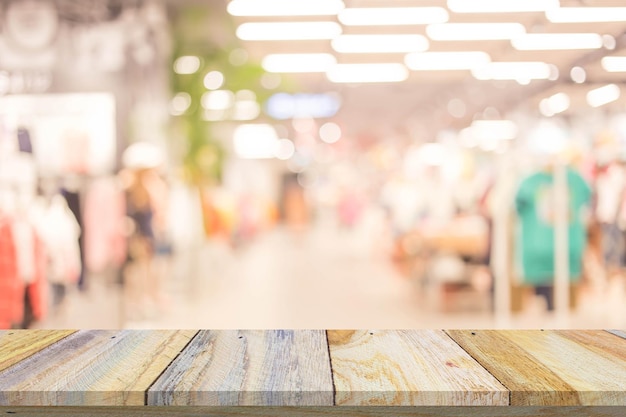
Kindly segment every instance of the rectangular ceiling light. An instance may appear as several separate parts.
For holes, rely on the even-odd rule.
[[[621,96],[621,91],[619,87],[615,84],[610,84],[605,86],[595,89],[589,91],[586,96],[587,102],[591,107],[599,107],[612,102],[616,101]]]
[[[525,27],[518,23],[446,23],[442,24],[434,24],[427,26],[426,30],[427,34],[431,39],[439,41],[455,41],[496,40],[508,40],[522,35],[526,33]]]
[[[483,66],[472,69],[472,75],[479,80],[519,80],[550,79],[553,74],[554,70],[552,65],[542,62],[492,62]]]
[[[409,74],[407,69],[404,65],[397,63],[372,63],[370,64],[338,64],[331,68],[327,73],[327,77],[331,82],[340,83],[365,83],[388,82],[400,82],[406,80]]]
[[[557,23],[573,23],[596,22],[619,22],[626,21],[626,7],[561,7],[559,8],[551,9],[546,11],[546,17],[550,22]]]
[[[342,33],[342,28],[338,23],[327,21],[321,21],[317,22],[249,22],[241,24],[237,29],[236,34],[239,39],[252,41],[273,40],[319,40],[334,39]]]
[[[570,97],[566,94],[561,92],[553,95],[549,97],[545,98],[540,101],[539,107],[541,114],[547,117],[551,117],[556,114],[561,113],[569,109],[571,102]]]
[[[262,66],[267,72],[282,73],[302,73],[325,72],[335,64],[336,60],[333,55],[326,53],[309,53],[297,54],[270,54],[264,57],[262,61]]]
[[[274,157],[278,136],[273,126],[266,124],[242,124],[235,129],[233,137],[234,145],[234,149],[237,156],[244,159],[268,159]]]
[[[479,139],[512,140],[518,135],[518,127],[513,121],[507,120],[477,120],[472,123],[471,128],[475,137]]]
[[[293,1],[295,0],[232,0],[227,7],[228,13],[234,16],[316,16],[337,15],[345,6],[343,1],[337,0]]]
[[[542,12],[560,6],[559,0],[448,0],[447,5],[450,10],[456,13],[500,13],[523,12]]]
[[[601,35],[593,33],[531,33],[515,38],[511,40],[512,46],[518,50],[571,50],[594,49],[599,49],[603,47],[603,40]]]
[[[605,71],[612,72],[626,72],[626,56],[608,56],[601,59],[601,65]]]
[[[331,44],[334,50],[341,53],[403,53],[428,50],[429,42],[424,36],[415,34],[384,34],[382,35],[343,35],[333,40]]]
[[[422,25],[436,23],[443,23],[448,21],[449,15],[445,9],[440,7],[405,7],[377,8],[371,7],[369,8],[346,8],[339,12],[338,17],[339,21],[343,24],[349,26],[412,25]]]
[[[422,71],[437,70],[469,70],[476,67],[485,65],[491,61],[490,57],[487,53],[480,51],[460,51],[458,52],[434,52],[410,53],[405,56],[405,64],[412,70]]]

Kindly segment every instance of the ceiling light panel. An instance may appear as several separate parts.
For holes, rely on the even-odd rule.
[[[594,49],[599,49],[603,47],[603,39],[601,35],[593,33],[531,33],[512,39],[511,43],[514,48],[518,50],[571,50]]]
[[[338,64],[331,68],[327,73],[327,77],[331,82],[340,83],[367,83],[390,82],[400,82],[406,80],[409,74],[408,70],[404,65],[396,63],[377,63],[375,64]]]
[[[464,41],[487,40],[509,40],[520,36],[526,33],[525,27],[521,24],[517,23],[445,23],[443,24],[434,24],[427,26],[426,31],[427,35],[433,40],[442,41]]]
[[[257,16],[261,17],[278,16],[329,16],[336,15],[345,8],[344,2],[337,0],[323,0],[305,1],[283,0],[233,0],[228,4],[227,9],[228,13],[234,16],[241,16],[252,17]]]
[[[456,13],[499,13],[522,12],[543,12],[547,10],[559,7],[560,4],[558,0],[448,0],[447,5],[450,10]]]
[[[545,79],[550,79],[554,71],[554,66],[543,62],[492,62],[483,66],[472,69],[472,75],[479,80],[522,80]]]
[[[262,62],[262,66],[267,72],[284,73],[300,73],[325,72],[335,64],[336,60],[333,55],[325,53],[312,53],[310,54],[271,54],[266,56]]]
[[[591,107],[599,107],[615,101],[619,99],[621,92],[620,88],[615,84],[611,84],[595,89],[589,91],[586,96],[587,102]]]
[[[491,61],[490,57],[487,53],[480,51],[461,51],[457,52],[434,52],[412,53],[406,55],[405,60],[405,64],[412,70],[422,71],[441,70],[469,70],[476,67],[483,66]]]
[[[601,63],[602,68],[608,72],[626,72],[626,56],[609,56],[602,58]]]
[[[287,40],[307,40],[334,39],[342,33],[342,28],[338,23],[327,21],[321,21],[317,22],[249,22],[241,24],[236,31],[237,37],[243,40],[256,41]]]
[[[546,11],[546,17],[550,22],[557,23],[573,23],[596,22],[619,22],[626,21],[626,7],[561,7],[559,8],[551,9]]]
[[[449,14],[444,8],[438,7],[403,7],[381,8],[372,7],[368,8],[347,8],[338,13],[338,18],[341,23],[348,26],[375,26],[422,25],[447,22],[449,18]]]
[[[332,40],[331,44],[334,50],[341,53],[403,53],[420,51],[424,51],[428,49],[429,43],[426,37],[420,35],[400,34],[384,34],[382,35],[342,35],[336,39]]]

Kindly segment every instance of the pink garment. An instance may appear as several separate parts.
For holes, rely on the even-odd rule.
[[[124,232],[124,224],[126,212],[124,194],[118,186],[114,178],[96,179],[90,186],[85,198],[84,219],[85,262],[88,270],[92,272],[101,272],[110,266],[120,266],[126,257],[126,240]]]
[[[0,214],[0,329],[11,329],[13,325],[22,323],[24,312],[24,297],[25,285],[18,275],[18,264],[16,250],[14,242],[10,220]]]

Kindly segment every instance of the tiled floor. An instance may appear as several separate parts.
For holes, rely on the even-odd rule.
[[[343,231],[330,227],[319,226],[302,235],[295,235],[284,229],[277,229],[261,236],[247,246],[234,250],[219,242],[208,242],[201,247],[182,249],[172,261],[163,291],[169,299],[167,306],[149,308],[141,314],[130,311],[137,306],[123,303],[119,286],[108,284],[100,277],[91,277],[89,290],[84,293],[70,293],[65,309],[36,326],[42,328],[293,328],[626,328],[625,288],[617,281],[609,291],[595,294],[583,293],[578,309],[568,317],[557,317],[544,311],[540,302],[527,304],[524,312],[508,318],[494,317],[486,311],[461,311],[444,314],[432,302],[432,296],[421,293],[416,285],[396,272],[381,247],[385,236],[371,230]]]

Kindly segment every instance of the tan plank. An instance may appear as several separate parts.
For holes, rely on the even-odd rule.
[[[237,331],[233,330],[215,331],[206,330],[201,332],[148,391],[148,405],[235,405],[258,406],[265,405],[302,406],[333,405],[333,387],[325,332],[320,330]]]
[[[259,417],[322,417],[326,416],[339,417],[591,417],[623,417],[626,413],[626,407],[486,407],[387,407],[383,406],[363,407],[280,407],[263,406],[235,407],[192,407],[188,406],[172,407],[160,407],[156,406],[140,407],[60,407],[0,407],[0,415],[38,417],[74,416],[97,417],[178,417],[238,417],[242,416]],[[12,414],[6,414],[8,410]]]
[[[606,331],[615,335],[623,338],[626,339],[626,331],[622,330],[608,330]]]
[[[145,392],[148,388],[179,353],[197,332],[190,330],[179,331],[151,330],[142,331],[92,330],[82,330],[69,336],[43,350],[0,372],[0,405],[27,405],[31,406],[46,405],[145,405]]]
[[[328,335],[333,373],[336,390],[336,405],[410,405],[433,406],[489,405],[509,405],[509,391],[474,360],[442,331],[434,330],[388,330],[374,331],[361,330],[357,331],[329,331]]]
[[[576,331],[526,330],[522,331],[458,330],[448,332],[459,344],[475,358],[511,391],[511,405],[549,405],[553,406],[576,405],[626,405],[626,343],[621,344],[618,339],[603,331]]]
[[[0,331],[0,371],[5,369],[30,356],[53,344],[77,331],[74,330],[41,330],[10,330]]]

